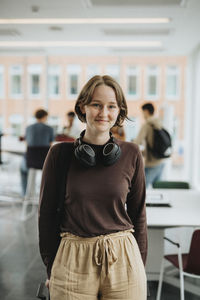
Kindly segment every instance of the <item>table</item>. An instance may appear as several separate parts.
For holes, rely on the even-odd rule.
[[[147,213],[148,235],[148,252],[146,268],[147,276],[149,280],[158,280],[160,269],[161,262],[164,252],[164,242],[163,238],[165,231],[165,229],[169,228],[184,227],[200,227],[200,191],[194,190],[156,189],[156,193],[166,193],[171,201],[172,207],[147,207]]]
[[[26,151],[26,142],[24,141],[19,141],[19,139],[18,137],[8,136],[3,136],[2,139],[2,152],[7,152],[12,154],[23,155]]]

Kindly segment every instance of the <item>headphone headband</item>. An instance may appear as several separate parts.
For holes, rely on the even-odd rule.
[[[86,144],[83,144],[83,138],[85,134],[85,130],[80,133],[80,137],[76,140],[74,144],[75,146],[75,154],[76,158],[80,161],[80,163],[87,167],[91,167],[96,165],[96,157],[95,153],[93,149],[90,145]],[[102,161],[103,165],[108,166],[109,166],[115,163],[119,158],[121,154],[121,150],[120,147],[115,141],[111,132],[110,133],[110,138],[109,140],[104,147],[102,153]]]

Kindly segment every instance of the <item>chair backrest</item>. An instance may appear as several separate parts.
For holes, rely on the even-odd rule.
[[[185,271],[193,274],[200,275],[200,230],[195,230],[192,236],[188,258],[186,266],[184,270]]]
[[[180,181],[158,181],[154,183],[153,184],[153,188],[157,188],[162,189],[162,188],[167,189],[190,189],[190,186],[188,182]]]
[[[26,154],[26,158],[27,166],[28,168],[41,169],[43,168],[43,165],[46,157],[49,150],[50,146],[28,146]]]
[[[59,134],[55,137],[55,141],[61,142],[65,141],[66,142],[71,142],[75,141],[75,138],[68,136],[64,134]]]

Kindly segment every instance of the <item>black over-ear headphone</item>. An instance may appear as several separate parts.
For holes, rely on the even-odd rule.
[[[92,167],[96,165],[96,157],[95,152],[90,145],[86,144],[83,143],[82,139],[85,133],[85,129],[82,133],[81,131],[80,137],[76,140],[75,145],[75,156],[80,162],[82,164],[87,167]],[[120,158],[121,152],[120,146],[116,143],[115,144],[111,131],[110,134],[110,139],[108,143],[104,146],[102,153],[102,162],[104,166],[109,166],[113,164]]]

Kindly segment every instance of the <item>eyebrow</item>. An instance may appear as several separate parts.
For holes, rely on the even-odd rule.
[[[90,102],[94,102],[103,103],[101,102],[103,101],[94,99]],[[107,104],[116,104],[117,106],[117,102],[111,101]]]

